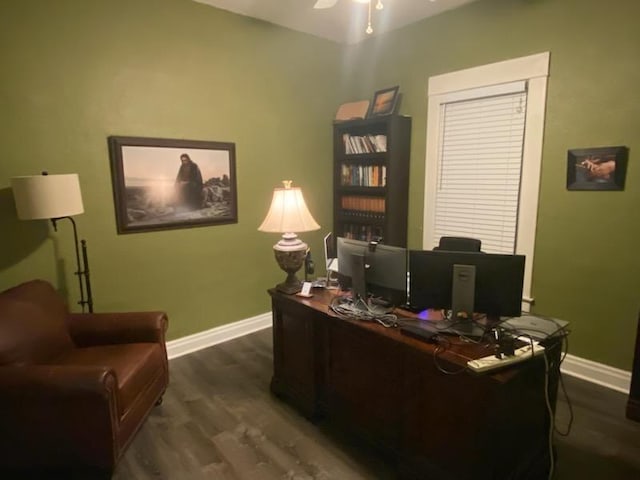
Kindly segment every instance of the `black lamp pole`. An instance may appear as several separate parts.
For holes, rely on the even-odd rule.
[[[81,268],[78,238],[76,224],[72,217],[68,216],[63,217],[53,218],[51,220],[55,231],[57,231],[57,221],[63,219],[68,219],[72,223],[73,229],[77,269],[75,273],[78,277],[80,296],[80,301],[77,303],[81,306],[83,314],[85,311],[85,304],[88,308],[89,313],[93,313],[93,301],[90,281],[88,261],[86,240],[82,240],[82,254],[83,264]],[[85,300],[85,285],[86,287],[87,298]]]
[[[91,285],[90,281],[89,266],[87,251],[87,242],[83,239],[81,242],[82,253],[84,269],[84,273],[85,283],[87,295],[87,303],[89,313],[93,313],[93,303]]]

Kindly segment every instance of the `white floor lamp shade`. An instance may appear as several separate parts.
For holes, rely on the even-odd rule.
[[[57,230],[57,221],[67,219],[72,222],[77,269],[75,273],[78,278],[80,294],[80,304],[84,313],[85,307],[88,307],[89,312],[93,312],[93,300],[90,280],[86,241],[82,240],[82,250],[83,262],[81,266],[76,224],[72,217],[84,212],[82,197],[78,174],[71,174],[49,175],[44,171],[41,175],[12,177],[11,184],[18,218],[22,220],[31,220],[50,219],[55,230]],[[87,294],[85,299],[85,289]]]
[[[84,212],[78,174],[63,174],[61,175],[41,175],[12,177],[11,182],[18,218],[22,220],[53,219],[80,214]]]

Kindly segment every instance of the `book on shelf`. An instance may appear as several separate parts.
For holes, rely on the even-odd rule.
[[[385,213],[385,197],[356,196],[354,195],[345,195],[341,197],[341,209],[353,211],[364,212]]]
[[[360,226],[364,222],[374,224],[379,224],[384,222],[385,216],[383,213],[369,212],[365,211],[351,210],[343,210],[340,218],[344,221],[356,221]]]
[[[366,165],[342,164],[341,169],[341,186],[348,186],[375,187],[382,187],[386,186],[386,165]]]
[[[383,228],[379,226],[366,225],[346,224],[343,229],[343,237],[350,239],[352,239],[370,242],[371,241],[380,241],[383,237]]]
[[[371,134],[361,135],[352,135],[348,133],[344,133],[343,138],[346,154],[382,153],[387,151],[387,139],[386,135],[382,134],[375,135]]]

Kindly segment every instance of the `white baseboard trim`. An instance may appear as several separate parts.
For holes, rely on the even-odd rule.
[[[561,372],[623,393],[628,394],[630,390],[631,376],[631,372],[623,370],[582,358],[567,354],[561,367]]]
[[[174,340],[167,342],[167,352],[169,360],[175,358],[242,336],[267,328],[272,326],[272,314],[269,312],[260,315],[228,324]]]
[[[272,327],[272,316],[271,311],[257,316],[225,325],[167,342],[167,350],[169,359],[175,358],[245,335],[267,328]],[[631,372],[619,369],[603,364],[575,356],[567,354],[561,367],[562,373],[575,377],[627,394],[629,393],[631,380]]]

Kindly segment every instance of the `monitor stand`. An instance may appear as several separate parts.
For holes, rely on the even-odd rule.
[[[334,270],[330,269],[327,270],[327,275],[326,280],[325,289],[334,290],[338,290],[339,288],[339,283],[338,279],[335,275],[335,274]]]
[[[459,320],[452,319],[449,327],[447,330],[453,333],[463,337],[476,338],[482,338],[485,334],[485,328],[481,325],[478,324],[471,319],[464,318],[466,319],[457,319]]]
[[[366,278],[365,274],[366,263],[364,254],[354,254],[350,256],[351,268],[351,287],[354,304],[360,299],[366,303],[367,299]]]
[[[454,264],[452,275],[452,289],[451,306],[454,320],[457,319],[471,318],[474,312],[475,294],[475,279],[476,273],[474,265],[466,265]]]
[[[485,331],[483,327],[477,324],[473,321],[473,317],[475,298],[475,285],[476,269],[474,265],[466,265],[456,264],[453,266],[452,285],[452,296],[451,300],[452,310],[452,317],[449,329],[453,332],[461,336],[479,338],[483,336]]]

